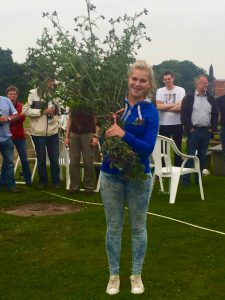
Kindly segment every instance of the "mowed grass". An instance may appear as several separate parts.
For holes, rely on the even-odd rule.
[[[108,279],[108,268],[104,242],[106,229],[103,206],[84,205],[79,213],[56,216],[34,217],[21,217],[5,214],[4,210],[26,203],[45,202],[70,203],[70,201],[30,188],[22,187],[23,194],[13,195],[4,192],[0,192],[0,299],[9,300],[64,299],[69,300],[110,299],[105,293],[106,286]],[[128,219],[126,215],[123,237],[121,263],[121,291],[119,295],[113,296],[114,299],[148,299],[157,300],[161,299],[186,300],[225,300],[225,236],[220,234],[203,230],[151,215],[148,216],[148,248],[143,271],[143,278],[146,290],[144,294],[139,296],[131,295],[129,279],[131,266],[131,243]],[[175,205],[168,204],[168,195],[159,193],[159,184],[156,183],[151,200],[149,211],[219,231],[225,232],[225,178],[209,176],[204,179],[205,202],[200,200],[199,188],[194,185],[190,189],[179,188]],[[64,190],[59,192],[49,188],[49,192],[56,193],[69,198],[93,202],[101,202],[100,195],[88,196],[81,194],[77,196],[68,196]]]

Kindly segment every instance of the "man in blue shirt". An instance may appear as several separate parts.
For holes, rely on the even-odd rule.
[[[8,98],[0,96],[0,151],[3,160],[2,167],[5,171],[4,176],[0,175],[0,192],[2,187],[6,186],[8,192],[19,192],[16,188],[14,176],[14,163],[13,159],[14,147],[11,137],[10,128],[10,120],[14,120],[18,119],[18,114],[12,103]]]

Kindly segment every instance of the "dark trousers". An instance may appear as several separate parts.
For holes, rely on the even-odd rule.
[[[31,183],[31,173],[29,165],[27,158],[27,150],[26,139],[13,139],[13,142],[19,155],[22,167],[22,171],[25,182],[29,184]]]
[[[59,165],[59,138],[58,134],[54,134],[56,135],[48,136],[32,136],[33,142],[34,140],[35,149],[37,156],[38,168],[39,182],[42,183],[47,184],[48,180],[47,172],[46,159],[46,149],[47,151],[50,163],[50,167],[52,182],[54,184],[56,184],[60,182],[59,174],[60,170]]]
[[[206,156],[207,152],[209,143],[210,135],[208,128],[202,127],[198,128],[194,128],[196,129],[194,131],[190,131],[187,136],[187,154],[190,155],[196,155],[196,151],[200,162],[200,166],[201,172],[205,167]],[[193,164],[193,160],[188,160],[188,161],[185,166],[185,167],[190,168],[192,168]],[[191,175],[187,174],[183,176],[183,181],[189,182],[189,178],[190,176]],[[196,179],[197,181],[197,177],[196,175]]]
[[[160,125],[159,132],[160,135],[173,139],[178,149],[181,151],[182,145],[183,128],[184,127],[180,124],[176,125]],[[174,157],[174,165],[180,167],[182,162],[182,161],[181,157],[175,154]]]
[[[220,134],[220,138],[222,146],[222,149],[224,153],[224,160],[225,158],[225,126],[221,126]]]
[[[2,156],[3,160],[1,173],[0,180],[0,188],[5,185],[8,189],[9,188],[15,187],[14,170],[14,147],[11,137],[4,142],[0,142],[0,152]]]

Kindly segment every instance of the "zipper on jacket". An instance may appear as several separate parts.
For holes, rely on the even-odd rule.
[[[47,122],[46,131],[46,138],[48,135],[47,136],[48,129],[48,116],[46,115]]]

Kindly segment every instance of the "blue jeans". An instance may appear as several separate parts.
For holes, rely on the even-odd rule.
[[[11,138],[10,137],[7,141],[3,142],[0,143],[0,152],[2,156],[3,160],[1,173],[0,180],[0,188],[3,186],[5,186],[10,189],[11,188],[16,186],[15,182],[14,173],[14,146]]]
[[[195,130],[194,131],[190,131],[187,136],[187,154],[190,155],[196,155],[196,150],[197,152],[197,156],[199,159],[201,172],[205,167],[206,156],[209,144],[210,134],[207,128],[203,128],[199,127],[201,128],[195,128]],[[193,167],[193,160],[188,160],[188,161],[184,167],[191,168]],[[189,182],[190,174],[187,174],[183,176],[183,181]],[[196,182],[198,177],[196,175]]]
[[[147,212],[152,189],[150,175],[148,179],[143,182],[139,182],[124,180],[118,175],[113,175],[101,172],[101,179],[100,186],[101,196],[103,201],[106,218],[107,227],[106,242],[106,248],[109,265],[110,275],[118,275],[120,269],[119,265],[120,261],[121,241],[124,220],[125,204],[128,206],[129,222],[131,227],[132,241],[132,274],[141,274],[145,255],[147,247],[147,231],[146,226]]]
[[[25,182],[29,184],[31,183],[31,173],[29,165],[27,158],[27,148],[26,139],[13,139],[13,142],[17,150],[18,154],[19,155],[22,166],[22,171]]]
[[[221,126],[220,134],[220,138],[222,146],[222,147],[224,154],[224,161],[225,159],[225,126]]]
[[[43,184],[47,184],[48,180],[46,161],[46,149],[47,151],[50,163],[50,167],[52,182],[54,184],[58,184],[60,181],[59,174],[60,170],[59,165],[59,138],[58,134],[54,134],[56,135],[48,136],[32,136],[35,145],[35,149],[37,156],[38,168],[39,182]]]

